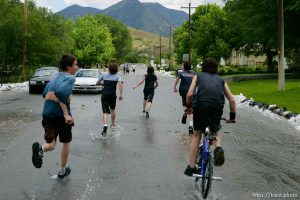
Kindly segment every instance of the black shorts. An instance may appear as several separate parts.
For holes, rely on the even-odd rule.
[[[154,93],[154,89],[145,89],[143,90],[144,96],[144,100],[149,101],[147,102],[152,102],[153,101]]]
[[[115,94],[102,94],[101,98],[102,106],[103,113],[111,114],[110,113],[111,110],[115,110],[116,105],[116,101],[117,97]]]
[[[54,139],[56,141],[58,134],[59,136],[59,141],[62,143],[68,143],[72,141],[72,126],[74,125],[66,124],[64,120],[65,119],[60,120],[50,119],[45,119],[45,117],[42,121],[42,126],[43,126],[45,131],[44,138],[45,139],[47,143],[51,143]]]
[[[202,103],[204,104],[198,106],[195,108],[193,108],[193,118],[194,130],[201,131],[203,134],[207,127],[209,127],[212,133],[217,133],[221,128],[222,127],[220,123],[222,115],[223,115],[223,108],[217,108],[210,104],[208,104]]]
[[[185,106],[186,106],[186,97],[187,93],[183,93],[185,94],[181,94],[182,100],[182,105]]]

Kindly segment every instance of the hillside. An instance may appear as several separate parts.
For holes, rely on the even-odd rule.
[[[128,26],[133,27],[137,29],[158,34],[159,35],[168,36],[169,32],[169,25],[171,24],[176,27],[181,25],[184,21],[188,19],[188,14],[182,11],[177,10],[169,9],[157,3],[142,3],[137,0],[123,0],[103,10],[87,7],[83,7],[76,5],[71,6],[64,9],[56,13],[67,18],[75,18],[75,19],[79,16],[83,16],[89,14],[94,15],[99,14],[104,14],[110,16],[115,19],[119,20]]]
[[[133,48],[138,50],[141,51],[146,52],[150,55],[153,55],[154,50],[154,46],[159,46],[159,35],[158,35],[140,30],[130,27],[128,27],[130,33],[132,38],[132,42]],[[161,40],[162,42],[162,53],[167,53],[169,50],[169,38],[164,37],[163,36]],[[156,51],[156,55],[160,54],[159,53],[159,48],[157,48]]]
[[[74,18],[75,20],[78,16],[82,17],[88,14],[94,15],[98,14],[102,14],[104,12],[101,10],[96,8],[88,7],[82,7],[78,5],[75,4],[75,5],[70,6],[65,9],[62,10],[56,13],[57,14],[63,16],[68,19],[70,18]]]

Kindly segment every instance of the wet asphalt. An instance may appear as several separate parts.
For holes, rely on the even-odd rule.
[[[103,138],[99,135],[102,128],[101,94],[73,94],[71,106],[75,124],[69,161],[72,171],[70,177],[64,180],[58,180],[52,177],[57,173],[61,147],[59,143],[54,151],[45,153],[42,169],[35,169],[31,162],[31,146],[34,141],[43,142],[43,129],[41,125],[41,115],[43,104],[43,98],[39,95],[30,95],[26,89],[0,93],[0,199],[7,200],[39,199],[44,200],[153,200],[183,200],[202,199],[199,187],[192,179],[182,174],[187,164],[189,146],[191,139],[188,135],[187,126],[180,123],[183,112],[179,95],[173,92],[174,78],[169,77],[158,74],[159,86],[156,90],[149,120],[142,114],[142,85],[135,90],[131,89],[141,80],[146,70],[145,66],[139,65],[135,74],[121,75],[124,82],[124,101],[117,101],[117,129],[113,131],[109,129],[107,137]],[[220,200],[226,199],[231,200],[258,199],[264,195],[273,195],[273,199],[283,199],[284,195],[295,195],[291,199],[300,199],[300,132],[291,127],[284,119],[266,116],[250,107],[238,104],[237,124],[229,125],[223,123],[223,129],[222,145],[225,150],[225,166],[214,168],[214,175],[223,177],[223,182],[213,182],[211,193],[207,199]],[[228,116],[227,103],[223,115]],[[275,198],[276,194],[283,197]]]

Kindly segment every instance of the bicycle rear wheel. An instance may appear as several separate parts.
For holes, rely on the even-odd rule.
[[[211,155],[209,154],[206,161],[205,166],[204,177],[202,179],[202,195],[204,199],[206,198],[210,190],[213,176],[213,165]]]

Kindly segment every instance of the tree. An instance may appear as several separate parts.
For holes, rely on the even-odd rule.
[[[100,24],[90,15],[85,16],[85,17],[77,19],[73,32],[73,36],[75,44],[74,54],[83,65],[87,65],[91,66],[94,63],[106,63],[114,58],[115,53],[115,49],[112,43],[112,38],[108,28],[106,25]]]
[[[102,15],[101,16],[100,14],[95,16],[95,18],[100,25],[105,25],[107,26],[112,37],[112,41],[116,51],[116,61],[120,63],[123,62],[127,54],[131,51],[132,45],[132,41],[131,36],[127,27],[119,21],[116,20],[108,16]]]
[[[173,34],[173,41],[174,47],[175,59],[176,63],[182,63],[183,61],[183,54],[187,54],[189,51],[189,41],[188,26],[188,22],[184,22],[181,26],[176,29]]]
[[[199,6],[191,17],[192,21],[191,25],[192,27],[192,63],[195,64],[200,60],[206,57],[215,57],[218,61],[222,57],[227,58],[230,56],[231,50],[231,46],[230,42],[232,34],[226,14],[221,8],[214,4],[208,4]],[[177,28],[174,33],[174,51],[176,54],[176,62],[181,64],[182,60],[182,56],[184,53],[188,53],[188,22],[184,22],[181,27]]]
[[[198,55],[203,58],[210,57],[214,57],[219,61],[221,57],[228,58],[231,52],[231,47],[228,41],[231,33],[228,24],[229,26],[228,20],[226,14],[223,9],[214,4],[208,4],[206,5],[202,5],[198,7],[195,12],[192,16],[192,46],[196,53]]]
[[[72,26],[70,22],[63,18],[55,15],[52,12],[45,8],[40,8],[35,6],[34,2],[29,1],[28,6],[28,33],[24,35],[23,18],[23,4],[16,0],[0,0],[0,46],[0,53],[2,64],[7,65],[16,66],[21,65],[22,61],[23,47],[25,37],[27,41],[27,51],[28,67],[29,69],[39,67],[42,65],[57,65],[60,57],[62,53],[70,53],[73,46],[72,38],[70,33],[72,29]]]
[[[23,34],[23,14],[22,5],[6,1],[7,0],[0,0],[0,39],[1,37],[0,44],[0,51],[1,61],[3,65],[17,65],[22,63],[22,48],[24,35]]]
[[[262,0],[227,0],[225,6],[225,10],[229,18],[231,27],[236,34],[236,39],[234,45],[239,50],[241,46],[244,52],[254,51],[267,54],[268,71],[272,72],[275,68],[273,58],[277,53],[277,6],[276,1]],[[300,7],[299,2],[292,0],[284,0],[285,20],[285,47],[287,54],[300,46],[300,40],[299,36],[300,32],[299,22],[300,16]],[[260,50],[255,49],[258,46]]]

